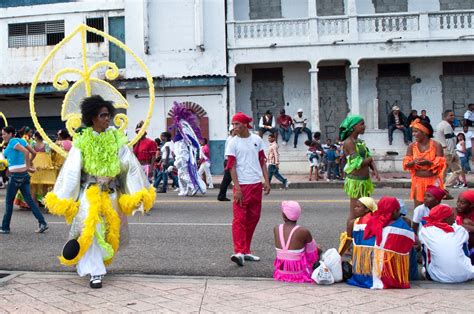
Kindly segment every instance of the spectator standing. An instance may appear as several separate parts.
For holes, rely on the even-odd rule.
[[[232,232],[234,252],[230,259],[240,266],[244,266],[244,261],[260,261],[259,257],[252,254],[250,250],[252,238],[261,214],[262,192],[264,190],[267,196],[270,192],[270,186],[266,164],[266,159],[264,151],[262,139],[256,135],[250,133],[249,130],[252,119],[243,113],[238,111],[232,118],[232,124],[234,128],[235,137],[229,142],[226,153],[228,160],[227,168],[230,169],[232,179],[234,186],[233,218],[232,225]],[[262,175],[264,179],[263,187],[261,181]]]
[[[422,109],[424,110],[421,110],[419,118],[421,119],[419,120],[425,121],[429,123],[430,123],[430,118],[427,116],[426,111],[427,110]]]
[[[407,119],[406,126],[408,129],[408,138],[411,143],[413,140],[412,129],[410,125],[414,122],[412,121],[414,121],[419,118],[418,113],[417,115],[417,110],[412,110],[410,113],[410,114]]]
[[[232,180],[229,169],[227,169],[227,164],[228,160],[226,154],[224,157],[224,175],[221,182],[218,197],[217,195],[217,200],[220,201],[230,201],[230,199],[226,197],[227,190]],[[225,145],[225,150],[223,151],[227,151],[227,148],[230,141],[234,136],[233,131],[233,127],[232,124],[229,128],[229,135],[226,140]]]
[[[205,172],[206,179],[205,183],[206,182],[208,186],[208,189],[212,189],[214,188],[213,184],[212,177],[210,170],[211,163],[210,160],[210,151],[207,138],[203,138],[201,141],[200,157],[201,163],[198,171],[198,175],[202,176]]]
[[[451,110],[445,110],[443,116],[443,120],[437,125],[436,129],[435,138],[442,146],[447,166],[445,172],[444,171],[445,185],[447,187],[452,187],[461,173],[461,169],[460,160],[456,152],[456,147],[457,141],[452,124],[454,120],[454,112]],[[452,172],[449,177],[446,178],[447,172],[450,168]]]
[[[389,145],[392,145],[393,139],[393,133],[395,130],[399,130],[403,133],[404,139],[405,144],[408,145],[409,143],[408,129],[405,125],[407,124],[407,118],[401,111],[400,113],[400,109],[397,105],[392,107],[392,112],[389,114],[388,119],[388,129]]]
[[[303,132],[307,133],[308,140],[311,141],[311,131],[310,129],[306,127],[308,120],[304,115],[303,117],[303,108],[302,110],[301,108],[297,110],[297,114],[295,115],[293,119],[294,129],[294,148],[296,148],[297,147],[298,135]]]
[[[10,224],[13,211],[13,203],[15,195],[19,189],[22,194],[26,202],[31,209],[31,211],[39,223],[39,228],[34,232],[42,233],[48,229],[47,224],[37,205],[31,197],[30,186],[30,177],[29,173],[34,173],[35,169],[31,167],[31,161],[36,156],[36,152],[30,147],[24,139],[14,138],[15,130],[12,126],[5,126],[2,131],[2,137],[4,142],[7,146],[4,150],[4,154],[8,161],[9,177],[9,185],[8,183],[5,199],[5,212],[3,217],[2,226],[0,230],[0,234],[10,234]]]
[[[337,178],[337,169],[336,171],[337,163],[336,165],[337,153],[336,147],[335,145],[331,145],[329,150],[328,150],[326,154],[327,164],[327,181],[329,181],[333,180]]]
[[[461,188],[467,188],[467,184],[465,172],[466,162],[468,162],[466,158],[466,151],[465,138],[464,133],[459,133],[457,136],[456,153],[460,160],[461,166],[461,173],[458,179],[458,184],[454,187]]]
[[[468,109],[465,113],[464,116],[464,126],[473,126],[474,122],[474,103],[472,103],[468,105]]]
[[[153,175],[153,169],[154,161],[157,149],[158,149],[157,145],[155,141],[151,139],[146,137],[147,133],[145,132],[138,142],[133,146],[133,151],[138,160],[142,166],[147,177],[151,182]],[[136,127],[135,133],[138,133],[141,129],[144,123],[142,120]]]
[[[270,110],[267,110],[265,114],[260,118],[259,123],[259,136],[262,137],[266,132],[270,132],[270,134],[274,134],[276,132],[275,123],[275,119],[272,114]]]
[[[161,159],[163,175],[162,174],[163,185],[161,190],[157,190],[158,193],[167,193],[168,177],[168,170],[167,172],[168,167],[172,165],[172,147],[171,134],[168,132],[161,132],[160,138],[162,143],[161,150]],[[159,179],[154,183],[157,188],[160,182],[159,183]]]
[[[268,165],[268,170],[269,180],[270,184],[273,176],[273,175],[282,183],[283,183],[285,189],[288,189],[289,183],[288,179],[284,178],[279,172],[279,163],[280,165],[279,153],[278,149],[279,149],[277,142],[276,144],[276,139],[274,134],[270,134],[268,137],[269,143],[270,143],[268,153],[268,159],[267,157]]]
[[[463,126],[463,133],[465,137],[466,155],[466,161],[467,159],[465,166],[467,167],[463,170],[467,173],[470,173],[471,171],[470,162],[472,154],[472,143],[474,139],[473,134],[470,130],[469,132],[469,127],[467,126]]]
[[[281,109],[279,117],[277,118],[277,122],[279,131],[282,138],[282,144],[285,145],[288,143],[292,133],[292,129],[293,121],[291,117],[292,116],[286,115],[285,109]]]

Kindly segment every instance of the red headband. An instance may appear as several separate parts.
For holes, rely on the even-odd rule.
[[[431,185],[427,187],[426,192],[428,192],[434,196],[438,201],[440,201],[445,197],[446,193],[446,191],[436,186]]]
[[[453,227],[447,224],[444,220],[449,217],[453,214],[453,209],[448,206],[443,204],[439,204],[431,209],[428,216],[422,218],[427,222],[424,227],[434,226],[439,228],[448,233],[454,231]]]
[[[252,118],[241,112],[237,112],[232,118],[231,122],[238,122],[243,124],[247,126],[248,129],[252,128],[252,126],[250,124],[251,121],[252,123]]]
[[[463,191],[459,196],[460,197],[471,203],[471,205],[474,205],[474,191],[472,190],[465,190],[467,191]]]

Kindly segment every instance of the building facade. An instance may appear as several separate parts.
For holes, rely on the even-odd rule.
[[[14,126],[31,125],[28,103],[28,96],[32,80],[42,61],[60,41],[82,23],[95,27],[119,39],[144,61],[154,79],[155,101],[153,116],[148,131],[148,137],[155,138],[169,126],[168,114],[174,101],[184,102],[199,115],[205,136],[209,138],[211,151],[214,157],[213,172],[222,172],[223,147],[227,134],[227,81],[225,23],[225,3],[218,0],[183,0],[177,1],[153,0],[6,0],[0,3],[0,33],[4,35],[0,41],[0,109]],[[134,134],[136,124],[146,116],[149,101],[148,88],[144,73],[135,60],[112,43],[92,33],[87,33],[87,63],[91,65],[98,61],[109,60],[117,64],[120,70],[119,78],[111,82],[127,100],[129,107],[126,111],[129,119],[128,135]],[[56,90],[52,84],[53,76],[62,68],[82,68],[81,40],[70,40],[53,58],[43,72],[36,90],[36,111],[43,126],[48,133],[54,134],[57,129],[64,126],[60,116],[60,108],[66,92]],[[106,68],[99,68],[96,73],[97,77],[104,78]],[[73,81],[78,78],[67,74],[66,79]]]
[[[324,138],[337,139],[339,124],[348,112],[365,116],[368,127],[364,138],[380,162],[380,167],[386,171],[401,170],[401,161],[406,151],[401,132],[395,132],[393,146],[388,146],[387,117],[393,105],[398,105],[406,116],[413,109],[420,111],[426,109],[434,128],[441,119],[443,110],[452,109],[460,120],[470,103],[474,103],[474,1],[466,0],[227,0],[227,31],[229,86],[229,106],[230,114],[236,111],[251,113],[256,120],[265,110],[272,110],[276,115],[282,107],[292,116],[301,107],[310,120],[309,128],[313,131],[321,131]],[[281,147],[284,162],[282,170],[299,169],[294,164],[304,160],[304,154],[295,151],[292,146]]]

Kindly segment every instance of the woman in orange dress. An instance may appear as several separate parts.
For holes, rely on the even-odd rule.
[[[416,141],[409,145],[406,155],[403,160],[403,169],[410,172],[412,180],[410,198],[414,200],[414,204],[415,208],[423,203],[425,190],[430,185],[438,186],[444,189],[443,177],[443,173],[446,166],[446,162],[441,144],[433,140],[433,129],[429,123],[423,120],[417,119],[409,126],[413,129],[413,137]]]

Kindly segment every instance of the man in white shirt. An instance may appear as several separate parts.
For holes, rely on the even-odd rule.
[[[294,129],[294,148],[296,148],[297,147],[298,135],[304,131],[307,135],[309,141],[313,140],[312,139],[312,135],[310,129],[306,127],[308,120],[304,115],[303,117],[303,108],[302,110],[301,108],[297,110],[297,114],[295,115],[293,119]]]
[[[234,187],[232,234],[233,238],[234,253],[231,257],[231,260],[240,266],[244,266],[244,261],[260,261],[259,257],[251,254],[250,247],[254,231],[260,218],[262,199],[262,189],[267,196],[270,192],[270,186],[266,164],[263,141],[260,137],[249,132],[251,118],[243,113],[238,111],[232,118],[232,124],[235,136],[229,143],[226,151],[226,155],[228,159],[227,167],[230,171]],[[263,174],[264,179],[263,190],[261,179]]]
[[[457,141],[452,124],[453,124],[455,116],[453,110],[444,110],[443,120],[437,125],[435,135],[435,139],[442,145],[447,165],[444,175],[445,179],[445,187],[452,187],[457,180],[462,171],[459,157],[456,153],[456,147]],[[449,168],[452,172],[449,177],[446,178],[446,174]]]
[[[466,159],[467,161],[465,165],[466,166],[464,170],[467,174],[467,172],[471,172],[470,162],[472,154],[472,143],[474,140],[473,133],[470,131],[468,126],[464,125],[463,128],[463,133],[465,137],[466,155]]]
[[[276,131],[275,124],[275,119],[270,110],[267,110],[265,114],[260,118],[259,123],[259,136],[262,137],[266,132],[270,132],[270,134],[275,134],[277,130]]]
[[[421,229],[419,233],[419,238],[422,244],[423,250],[424,266],[428,278],[443,283],[459,283],[474,279],[474,268],[468,255],[467,248],[467,244],[469,236],[467,231],[462,227],[455,224],[455,216],[452,208],[444,204],[440,204],[431,209],[428,217],[425,217],[426,223]]]
[[[468,105],[468,110],[465,112],[464,117],[464,126],[473,126],[474,124],[474,103],[472,103]]]

